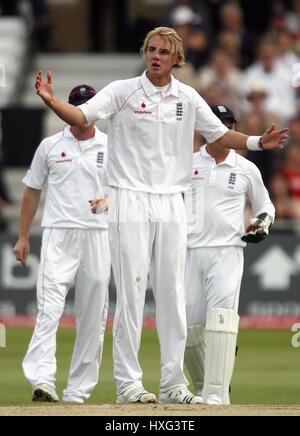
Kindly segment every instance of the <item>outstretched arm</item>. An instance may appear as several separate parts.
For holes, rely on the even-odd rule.
[[[236,131],[230,130],[222,137],[217,141],[218,144],[226,148],[242,150],[247,148],[251,150],[265,150],[282,149],[288,136],[287,134],[289,130],[288,128],[283,129],[279,131],[275,130],[276,127],[274,123],[271,128],[267,129],[262,136],[263,137],[248,136]],[[260,145],[259,142],[260,138],[261,140]]]
[[[87,121],[82,111],[78,108],[68,103],[58,100],[54,97],[53,86],[52,73],[48,70],[47,77],[47,81],[43,81],[42,73],[43,72],[39,71],[36,77],[35,87],[38,94],[49,108],[55,112],[58,116],[60,118],[68,124],[77,128],[82,129],[87,126]]]

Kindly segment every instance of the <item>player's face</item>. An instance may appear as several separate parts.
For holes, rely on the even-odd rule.
[[[166,84],[169,82],[170,76],[173,66],[176,62],[175,56],[172,52],[172,44],[168,39],[163,37],[159,35],[157,35],[150,39],[145,57],[148,70],[148,76],[150,80],[166,80]]]

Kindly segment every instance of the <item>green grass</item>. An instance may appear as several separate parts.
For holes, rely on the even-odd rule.
[[[300,349],[293,349],[291,343],[292,334],[287,331],[279,332],[267,331],[241,331],[239,335],[239,349],[232,386],[232,404],[300,404],[300,378],[299,373],[300,363]],[[31,389],[24,378],[21,367],[22,358],[25,354],[32,333],[30,330],[8,329],[7,334],[7,349],[0,349],[0,405],[17,405],[30,404]],[[140,358],[144,372],[144,381],[145,387],[158,394],[160,376],[159,367],[159,350],[156,333],[151,331],[144,331]],[[115,387],[113,377],[112,352],[112,338],[111,331],[107,330],[100,382],[88,403],[113,403],[115,399]],[[58,393],[61,394],[66,383],[74,339],[74,331],[68,330],[61,330],[58,336],[58,366],[57,383]]]

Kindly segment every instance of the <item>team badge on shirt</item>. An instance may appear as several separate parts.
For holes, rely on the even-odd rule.
[[[235,173],[231,173],[229,177],[228,185],[229,189],[234,189],[236,185],[237,179],[237,174]]]
[[[177,121],[181,121],[183,118],[183,103],[177,103],[176,106],[176,113]]]
[[[102,152],[98,152],[97,157],[97,167],[101,167],[104,163],[104,152],[100,151]]]

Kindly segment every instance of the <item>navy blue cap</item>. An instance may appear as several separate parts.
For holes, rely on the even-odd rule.
[[[79,85],[72,89],[69,96],[69,103],[75,106],[79,106],[79,105],[83,104],[96,95],[96,91],[93,87],[86,85]]]
[[[235,123],[237,123],[235,116],[232,110],[227,107],[228,106],[220,105],[216,105],[210,107],[212,111],[222,122],[226,120],[230,120],[234,122]]]

